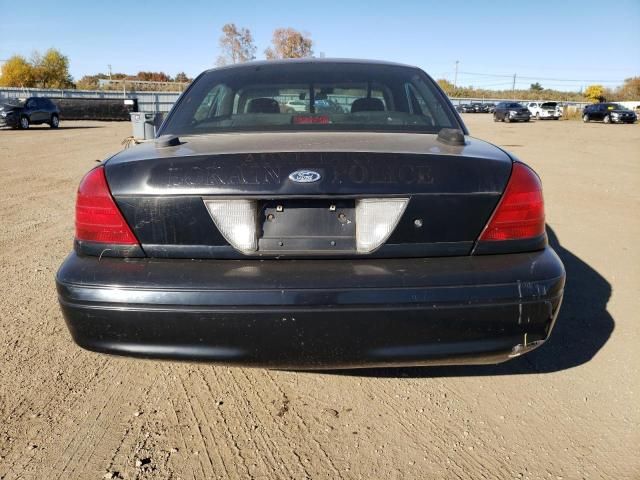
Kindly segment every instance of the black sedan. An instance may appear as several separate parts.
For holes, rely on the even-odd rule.
[[[583,122],[597,121],[602,121],[607,124],[612,123],[634,123],[637,121],[637,117],[636,113],[620,104],[614,103],[600,103],[596,104],[588,105],[583,109]]]
[[[60,119],[60,110],[52,101],[47,98],[41,97],[31,97],[24,99],[8,99],[0,102],[0,127],[7,126],[14,128],[27,129],[32,125],[37,124],[47,124],[52,128],[58,128]]]
[[[541,346],[551,333],[563,295],[565,275],[562,263],[547,242],[541,181],[533,170],[496,146],[472,137],[438,84],[418,68],[389,63],[319,59],[245,63],[206,71],[180,97],[154,140],[120,152],[86,174],[77,191],[74,250],[59,268],[56,278],[60,304],[71,335],[80,346],[94,351],[142,357],[194,360],[278,368],[320,368],[501,362]],[[346,108],[341,112],[317,111],[314,99],[325,92]],[[307,99],[305,111],[285,111],[279,102],[292,96]]]
[[[509,122],[521,121],[525,122],[529,122],[531,117],[530,111],[522,105],[516,102],[500,102],[495,108],[493,115],[493,120],[496,122],[500,121]]]

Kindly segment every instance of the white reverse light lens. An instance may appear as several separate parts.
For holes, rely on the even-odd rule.
[[[360,199],[356,201],[356,235],[357,251],[360,253],[369,253],[381,246],[388,238],[395,228],[408,203],[408,198],[390,198],[386,199]]]
[[[242,252],[249,253],[257,250],[257,202],[250,200],[203,200],[217,228],[224,237],[233,247]]]

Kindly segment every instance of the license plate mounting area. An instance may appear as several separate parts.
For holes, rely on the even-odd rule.
[[[356,251],[355,224],[355,200],[349,199],[289,199],[285,200],[266,200],[260,202],[259,215],[259,224],[260,230],[258,242],[258,250],[263,253],[277,252],[282,253],[312,254],[321,253],[352,253]]]

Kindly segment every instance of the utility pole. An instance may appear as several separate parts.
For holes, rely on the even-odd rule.
[[[516,77],[516,73],[514,73],[513,78],[512,91],[512,95],[514,98],[515,100],[515,93]]]
[[[454,84],[454,88],[457,88],[457,84],[458,68],[459,62],[460,61],[456,60],[455,65],[455,71]]]
[[[113,79],[112,78],[112,65],[110,64],[106,65],[108,66],[108,70],[109,80]]]

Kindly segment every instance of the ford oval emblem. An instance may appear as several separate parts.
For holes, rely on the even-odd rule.
[[[310,170],[298,170],[293,172],[289,175],[289,179],[295,182],[300,183],[312,183],[317,181],[321,179],[321,175],[317,172]]]

